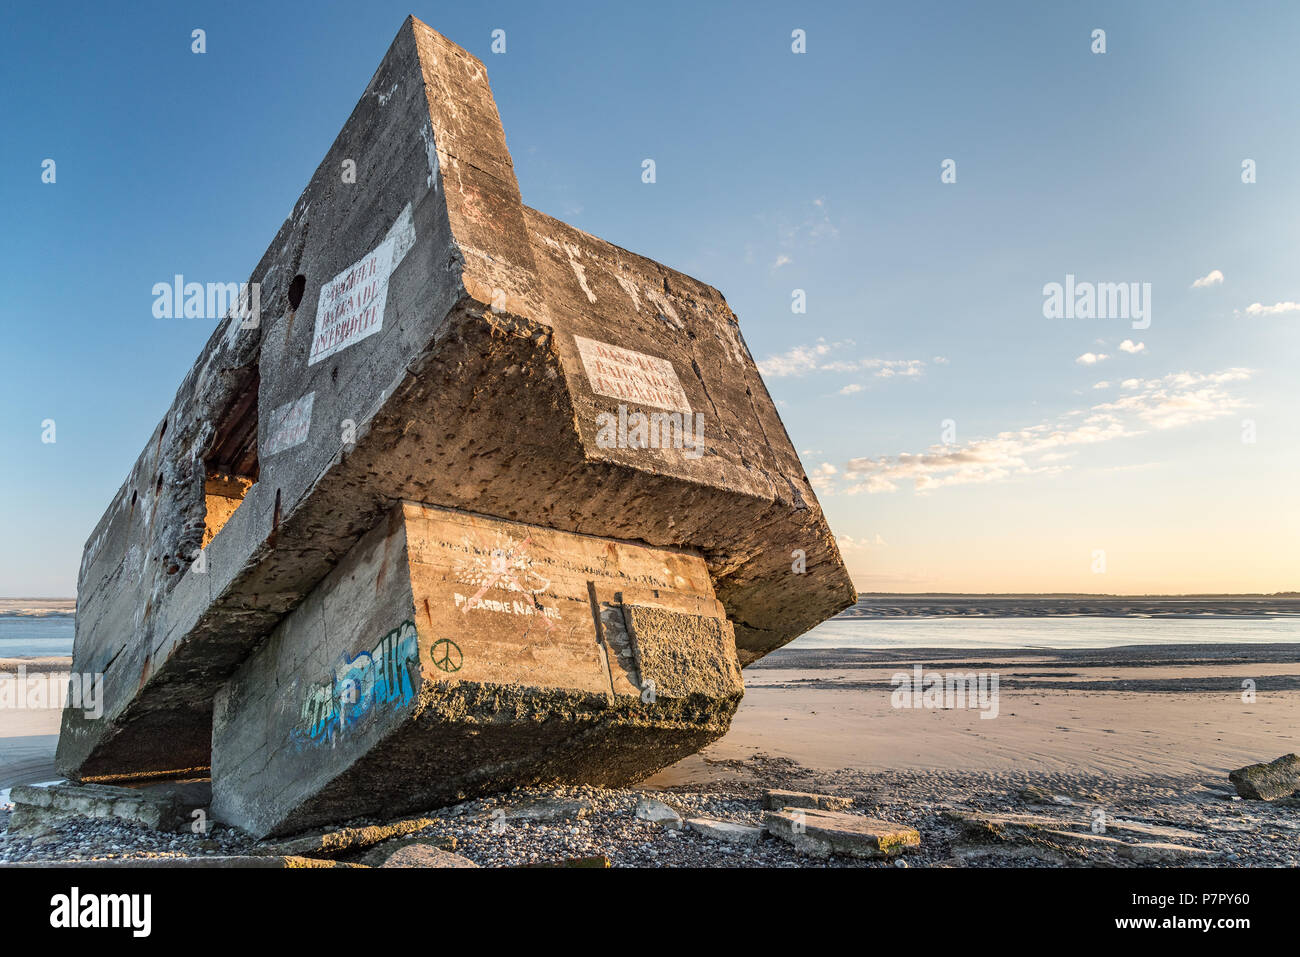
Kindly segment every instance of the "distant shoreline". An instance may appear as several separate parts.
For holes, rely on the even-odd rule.
[[[858,602],[838,615],[836,619],[918,617],[948,618],[985,617],[1027,618],[1031,617],[1180,618],[1250,618],[1259,619],[1300,616],[1300,595],[1174,596],[1056,595],[956,595],[928,594],[906,595],[877,593],[860,595]]]

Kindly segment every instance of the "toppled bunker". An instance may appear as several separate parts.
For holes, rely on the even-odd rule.
[[[855,601],[855,594],[818,503],[726,302],[713,288],[523,206],[483,63],[412,17],[406,21],[350,118],[250,278],[260,291],[261,317],[233,314],[216,329],[85,548],[79,579],[73,670],[104,675],[103,716],[65,709],[57,760],[61,773],[84,782],[212,773],[214,817],[263,836],[363,814],[397,814],[511,786],[552,782],[625,783],[664,767],[725,734],[743,691],[740,669]]]

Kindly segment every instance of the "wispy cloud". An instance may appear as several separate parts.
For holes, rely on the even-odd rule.
[[[926,363],[920,359],[840,358],[845,351],[854,347],[853,341],[826,342],[823,338],[812,344],[796,346],[784,353],[772,356],[756,363],[765,378],[783,378],[803,376],[817,372],[842,373],[867,373],[877,378],[909,377],[923,374]]]
[[[1216,419],[1231,414],[1248,403],[1226,387],[1250,378],[1252,370],[1233,368],[1209,374],[1182,372],[1145,380],[1126,380],[1125,387],[1134,390],[1126,396],[1065,414],[1056,420],[960,444],[935,445],[923,452],[873,458],[854,458],[845,465],[843,477],[850,484],[841,490],[848,494],[892,492],[909,480],[917,493],[948,486],[992,482],[1058,473],[1070,467],[1058,463],[1081,448]]]
[[[838,473],[838,469],[830,463],[824,462],[810,471],[808,476],[810,483],[816,490],[827,489],[831,487],[835,477]]]
[[[1076,364],[1091,366],[1110,358],[1108,354],[1100,353],[1086,352],[1075,359]]]
[[[1202,288],[1222,284],[1224,281],[1224,275],[1219,269],[1213,269],[1206,275],[1195,280],[1192,284],[1192,288]]]
[[[1300,312],[1300,304],[1292,301],[1278,302],[1270,306],[1257,302],[1250,305],[1243,310],[1236,310],[1235,314],[1239,316],[1244,315],[1252,317],[1269,316]]]
[[[794,254],[820,243],[837,239],[840,233],[831,217],[826,199],[819,197],[813,199],[797,213],[798,221],[783,221],[777,226],[778,240],[778,251],[770,268],[775,270],[792,263]]]
[[[887,543],[878,532],[871,539],[863,538],[856,538],[846,535],[836,535],[836,541],[841,553],[846,556],[851,553],[865,551],[875,548],[886,547]]]

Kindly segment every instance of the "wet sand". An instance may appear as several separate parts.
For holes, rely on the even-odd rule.
[[[761,755],[791,760],[811,770],[937,770],[996,775],[1007,773],[1099,777],[1190,777],[1225,780],[1229,770],[1300,749],[1300,644],[1136,646],[1082,651],[782,649],[745,670],[746,694],[727,737],[658,775],[650,783],[667,786],[710,781],[725,765]],[[997,717],[981,718],[978,708],[908,709],[892,707],[893,676],[920,664],[924,672],[998,675]],[[1255,701],[1243,701],[1243,681],[1254,681]]]
[[[0,711],[0,791],[21,784],[40,783],[60,778],[53,766],[61,720],[61,708],[37,709],[7,708]],[[68,656],[18,659],[0,659],[0,674],[16,674],[19,664],[24,667],[27,674],[34,675],[52,671],[68,671],[72,664]]]

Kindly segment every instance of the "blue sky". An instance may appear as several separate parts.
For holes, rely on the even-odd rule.
[[[486,61],[525,203],[709,282],[727,295],[863,590],[1269,591],[1300,588],[1299,446],[1300,249],[1300,63],[1294,53],[1300,10],[1296,4],[733,4],[425,4],[394,4],[8,4],[1,17],[0,191],[4,345],[0,360],[0,596],[72,595],[82,546],[211,330],[210,320],[155,320],[150,287],[178,273],[204,282],[246,279],[359,97],[406,14],[412,13]],[[1082,281],[1151,283],[1151,326],[1138,330],[1126,319],[1045,319],[1043,287],[1070,274]],[[207,53],[191,53],[192,29],[206,30]],[[790,52],[794,28],[807,31],[807,53]],[[792,290],[806,291],[807,314],[791,313]],[[656,160],[657,183],[640,181],[645,157]],[[506,53],[489,50],[495,28],[506,30]],[[943,160],[956,161],[956,183],[940,182]],[[56,183],[41,183],[44,159],[56,160]],[[1257,182],[1242,183],[1244,159],[1255,160]],[[1096,28],[1106,30],[1106,53],[1091,52]],[[56,442],[42,442],[44,420],[55,420]]]

